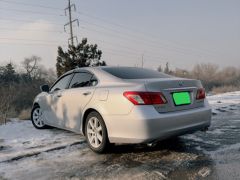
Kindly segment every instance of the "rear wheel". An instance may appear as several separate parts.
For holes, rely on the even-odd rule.
[[[85,128],[85,134],[87,141],[88,144],[93,151],[97,153],[101,153],[105,152],[109,144],[109,142],[107,134],[107,130],[104,122],[100,114],[96,112],[91,112],[87,117]]]
[[[31,120],[34,127],[38,129],[43,129],[47,127],[44,123],[44,118],[43,113],[40,107],[41,106],[36,105],[32,110],[31,115]]]

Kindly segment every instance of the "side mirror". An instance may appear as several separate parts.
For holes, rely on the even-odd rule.
[[[49,90],[49,86],[47,85],[43,85],[41,86],[40,87],[41,91],[43,92],[47,92],[48,94]]]

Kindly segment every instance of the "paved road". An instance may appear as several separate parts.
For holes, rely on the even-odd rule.
[[[200,132],[161,142],[156,147],[148,147],[144,145],[120,145],[113,147],[109,154],[102,155],[98,155],[90,151],[87,146],[85,140],[77,135],[63,131],[54,129],[45,131],[55,134],[58,138],[51,142],[51,136],[45,137],[40,141],[49,142],[48,144],[44,143],[37,146],[30,143],[31,139],[29,136],[29,142],[22,142],[25,153],[11,153],[11,145],[8,146],[0,136],[0,179],[17,179],[21,180],[36,179],[110,179],[203,179],[221,179],[225,180],[232,179],[240,179],[240,103],[226,107],[221,107],[216,110],[219,114],[214,114],[211,128],[206,132]]]

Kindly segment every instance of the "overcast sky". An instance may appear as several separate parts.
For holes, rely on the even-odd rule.
[[[166,62],[170,62],[170,67],[186,68],[190,68],[197,63],[206,63],[208,62],[217,64],[221,67],[232,65],[233,66],[240,66],[240,0],[179,0],[71,0],[76,4],[77,12],[73,13],[73,18],[78,18],[80,23],[80,27],[74,26],[74,33],[80,41],[84,36],[88,38],[90,43],[97,43],[103,52],[103,59],[110,65],[116,65],[141,66],[142,56],[144,60],[144,66],[150,68],[157,68],[160,64],[164,66]],[[34,55],[42,56],[42,63],[49,67],[55,67],[57,51],[57,46],[62,45],[66,49],[69,36],[69,29],[64,33],[63,25],[68,21],[63,9],[67,6],[67,0],[0,0],[0,65],[10,61],[17,64],[27,57]]]

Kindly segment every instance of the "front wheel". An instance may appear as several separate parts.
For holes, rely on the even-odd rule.
[[[40,107],[38,106],[34,106],[33,110],[32,108],[31,116],[31,120],[34,127],[38,129],[45,129],[47,127],[44,123],[44,116],[42,111]]]
[[[101,153],[105,152],[109,144],[108,136],[107,134],[107,130],[104,122],[100,114],[96,112],[91,112],[87,117],[85,128],[85,134],[87,141],[88,144],[93,151],[97,153]]]

